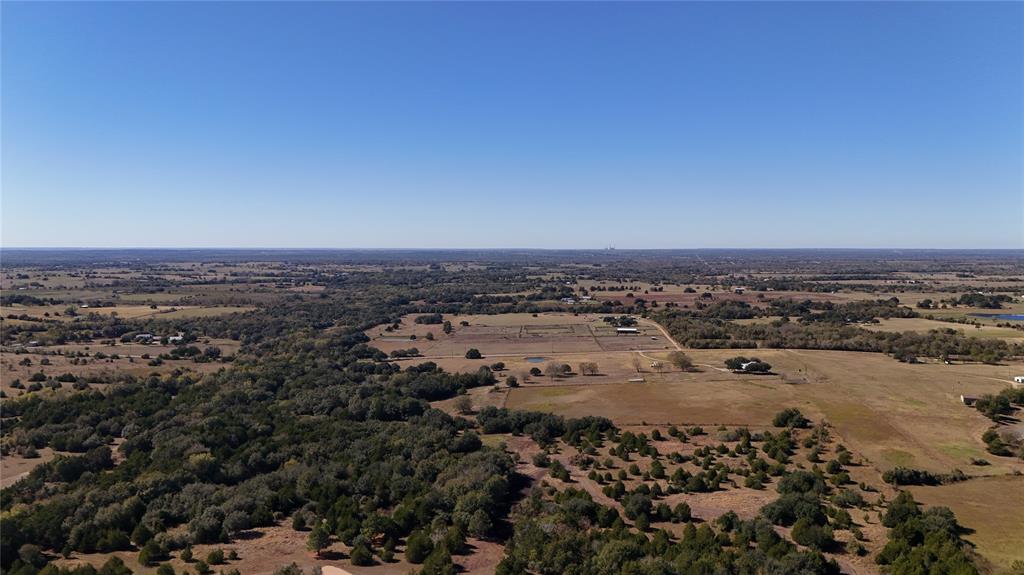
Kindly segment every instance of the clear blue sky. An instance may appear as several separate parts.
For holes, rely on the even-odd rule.
[[[1024,3],[690,3],[672,4],[2,3],[2,241],[5,246],[433,247],[670,248],[713,247],[1024,247]]]

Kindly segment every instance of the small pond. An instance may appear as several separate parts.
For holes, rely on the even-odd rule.
[[[1024,321],[1024,314],[995,314],[975,313],[973,314],[969,314],[975,317],[980,317],[999,320],[1014,321]]]

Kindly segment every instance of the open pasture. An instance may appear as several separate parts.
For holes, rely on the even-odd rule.
[[[798,407],[811,418],[828,420],[849,446],[862,454],[881,471],[900,465],[945,472],[958,467],[970,473],[972,457],[990,460],[986,473],[1001,473],[1024,467],[1019,461],[988,455],[979,437],[991,423],[975,410],[960,404],[959,394],[994,393],[1007,386],[1012,373],[1024,372],[1024,366],[903,364],[881,354],[844,352],[773,350],[687,350],[702,373],[645,373],[648,383],[615,383],[600,386],[522,387],[510,391],[507,407],[550,411],[570,416],[605,415],[621,425],[641,423],[768,426],[774,414],[785,407]],[[772,364],[775,372],[809,383],[789,384],[780,375],[758,376],[732,374],[721,367],[725,358],[738,355],[755,355]],[[659,353],[645,352],[644,356],[659,357]]]
[[[1011,328],[988,325],[971,325],[921,318],[892,318],[890,319],[880,319],[877,324],[864,324],[860,326],[872,331],[891,332],[902,332],[909,331],[923,333],[937,329],[942,330],[951,329],[961,332],[968,337],[989,338],[999,338],[1014,342],[1024,341],[1024,331]]]
[[[179,319],[193,317],[206,317],[250,311],[256,308],[249,306],[188,306],[127,304],[123,305],[96,307],[85,306],[15,305],[0,307],[0,316],[6,318],[11,315],[17,316],[26,315],[32,318],[65,321],[72,321],[77,317],[95,314],[110,316],[115,315],[124,319]],[[74,307],[74,314],[67,313],[68,307]]]
[[[11,387],[14,381],[19,380],[23,386],[28,387],[32,375],[41,371],[46,375],[54,377],[68,373],[88,381],[90,376],[103,377],[119,374],[126,374],[138,377],[145,377],[151,374],[163,374],[178,370],[200,373],[213,372],[226,367],[225,363],[213,362],[197,363],[187,359],[163,361],[161,365],[151,366],[146,359],[122,357],[115,359],[90,359],[88,363],[71,364],[70,359],[60,356],[50,356],[48,365],[41,365],[35,360],[31,366],[18,365],[23,357],[4,353],[0,369],[0,387],[8,397],[16,397],[27,392]],[[72,389],[72,383],[64,382],[60,384],[63,391]],[[90,387],[102,389],[109,386],[89,383]],[[49,393],[49,389],[45,387],[39,393]]]
[[[16,380],[27,386],[32,375],[40,372],[53,377],[68,373],[81,378],[119,373],[123,373],[141,377],[154,373],[167,373],[177,369],[191,370],[200,373],[207,373],[227,366],[219,362],[195,363],[191,359],[167,360],[157,366],[148,366],[149,360],[142,355],[153,358],[170,352],[176,346],[166,345],[76,343],[42,348],[27,348],[20,353],[0,352],[0,388],[9,396],[16,396],[24,392],[10,386]],[[192,344],[201,349],[211,346],[220,347],[223,357],[238,354],[240,342],[226,339],[204,339]],[[64,382],[61,388],[70,390],[71,384]],[[87,354],[87,357],[73,358],[79,354]]]
[[[696,293],[668,292],[654,292],[647,294],[632,292],[632,297],[625,292],[595,292],[594,296],[596,300],[619,302],[624,305],[633,305],[637,299],[642,299],[648,302],[656,302],[660,305],[672,303],[681,307],[695,307],[698,303],[711,304],[726,301],[742,302],[757,307],[767,307],[772,300],[798,300],[829,301],[838,303],[852,299],[871,299],[867,294],[860,295],[850,298],[835,294],[820,292],[808,292],[774,291],[770,292],[746,291],[739,293],[718,289],[713,291],[700,291]],[[705,292],[711,296],[704,296]]]
[[[931,487],[912,487],[911,491],[917,500],[928,505],[939,505],[948,507],[955,513],[960,524],[969,530],[966,539],[975,545],[978,552],[995,565],[994,573],[1010,573],[1009,566],[1016,560],[1024,560],[1024,476],[1001,476],[974,479],[969,481]]]
[[[580,354],[622,351],[671,349],[671,345],[654,323],[642,321],[636,326],[638,333],[625,335],[616,333],[616,329],[603,321],[603,315],[558,313],[536,314],[521,313],[497,315],[445,315],[444,320],[452,322],[452,333],[444,335],[441,324],[415,324],[415,316],[405,316],[398,329],[389,332],[385,331],[386,326],[378,326],[367,331],[373,346],[389,353],[394,350],[416,347],[423,357],[434,359],[455,358],[463,357],[469,349],[477,349],[485,356],[505,358],[567,354]],[[427,332],[433,334],[433,341],[426,338]]]

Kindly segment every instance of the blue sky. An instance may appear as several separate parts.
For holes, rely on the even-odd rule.
[[[307,3],[2,3],[2,241],[4,246],[177,247],[536,247],[561,248],[825,247],[1024,248],[1024,3],[662,3],[638,4]]]

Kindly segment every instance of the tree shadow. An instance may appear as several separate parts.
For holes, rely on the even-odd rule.
[[[254,529],[250,529],[237,532],[233,537],[234,540],[243,541],[255,540],[264,537],[265,534],[261,531]]]

